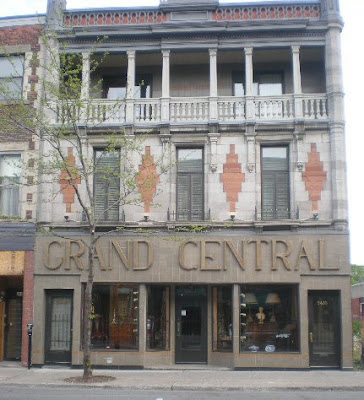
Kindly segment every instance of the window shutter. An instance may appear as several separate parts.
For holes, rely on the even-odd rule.
[[[262,219],[286,219],[290,217],[289,204],[289,186],[288,163],[288,149],[285,147],[264,147],[262,153]]]
[[[203,216],[203,174],[192,174],[191,177],[191,220],[198,220],[200,221],[204,219]]]
[[[275,190],[276,186],[275,183],[274,174],[264,172],[262,178],[262,219],[274,219],[275,199]]]
[[[289,205],[288,200],[289,202],[288,187],[288,172],[277,172],[275,177],[276,185],[276,206],[277,218],[282,219],[289,219]]]
[[[94,184],[95,215],[98,220],[105,221],[113,221],[118,220],[119,214],[119,206],[118,201],[120,193],[119,162],[119,153],[115,152],[107,152],[105,153],[101,153],[99,157],[96,158],[97,165],[95,169]]]
[[[177,185],[177,220],[181,220],[185,221],[188,220],[190,211],[189,201],[191,196],[190,189],[190,176],[186,174],[178,174]]]

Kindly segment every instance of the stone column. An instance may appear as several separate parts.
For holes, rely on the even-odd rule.
[[[217,49],[209,49],[210,67],[210,88],[209,111],[209,120],[212,122],[217,122],[218,117],[217,108]]]
[[[347,211],[346,169],[345,143],[344,106],[344,96],[342,76],[341,49],[341,38],[340,38],[342,26],[337,20],[333,20],[331,24],[329,21],[329,28],[326,34],[326,50],[325,54],[326,78],[326,88],[328,99],[328,108],[330,132],[331,160],[332,192],[332,198],[333,218],[337,229],[346,229],[348,216]]]
[[[126,103],[126,123],[133,123],[134,119],[134,103],[135,81],[135,60],[136,52],[133,50],[127,52],[128,61],[127,76],[127,80]]]
[[[246,119],[251,120],[255,119],[254,93],[253,92],[253,48],[249,47],[250,48],[244,48],[245,58],[245,81],[246,111]]]
[[[83,61],[82,68],[82,78],[81,95],[81,99],[84,100],[88,100],[89,98],[90,82],[90,53],[88,52],[83,52],[82,55],[82,63]]]
[[[293,78],[294,94],[295,116],[296,119],[303,119],[302,94],[301,69],[300,66],[300,46],[291,46],[292,58],[292,66]]]
[[[162,50],[163,63],[162,66],[162,88],[161,111],[161,118],[162,122],[169,122],[169,113],[170,91],[170,50]]]

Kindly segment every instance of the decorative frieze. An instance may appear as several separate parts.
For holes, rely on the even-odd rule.
[[[276,6],[268,6],[254,7],[250,6],[246,7],[220,7],[212,13],[212,19],[218,22],[225,21],[238,21],[261,20],[271,20],[294,19],[320,19],[320,6],[316,4],[314,5],[298,5]]]
[[[96,12],[72,13],[68,12],[64,14],[64,27],[91,26],[136,25],[140,25],[161,24],[167,20],[167,14],[161,11],[126,11],[122,12],[110,11]]]
[[[90,26],[141,25],[162,24],[166,22],[173,21],[177,22],[189,20],[202,21],[212,20],[217,22],[230,21],[273,20],[306,19],[319,19],[321,15],[320,5],[316,4],[310,4],[296,5],[267,6],[225,7],[219,7],[211,12],[191,11],[187,13],[166,12],[161,10],[128,10],[112,11],[90,12],[65,12],[63,22],[65,27]]]

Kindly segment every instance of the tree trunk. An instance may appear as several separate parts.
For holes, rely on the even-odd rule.
[[[91,337],[93,316],[92,307],[92,292],[94,273],[94,267],[93,263],[94,261],[95,245],[96,245],[94,229],[91,229],[90,236],[90,243],[88,249],[88,263],[89,267],[88,272],[88,278],[86,286],[85,295],[84,321],[83,344],[83,349],[84,353],[83,364],[84,371],[83,376],[86,379],[92,377],[91,360]]]

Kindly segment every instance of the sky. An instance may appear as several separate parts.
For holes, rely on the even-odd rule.
[[[364,208],[364,178],[362,174],[364,170],[364,129],[361,125],[361,115],[364,111],[360,109],[363,103],[360,96],[364,94],[364,75],[362,66],[364,61],[362,19],[364,12],[364,0],[340,0],[341,6],[341,13],[345,21],[345,25],[342,36],[342,47],[345,95],[346,127],[346,147],[348,166],[348,182],[351,253],[351,264],[364,265],[364,244],[361,240]],[[14,15],[45,13],[47,0],[16,0],[10,1],[0,0],[0,17]],[[67,9],[76,8],[120,7],[129,6],[154,6],[159,4],[159,0],[67,0]],[[223,3],[232,3],[237,1],[219,1]],[[249,0],[249,2],[263,2],[260,0]]]

